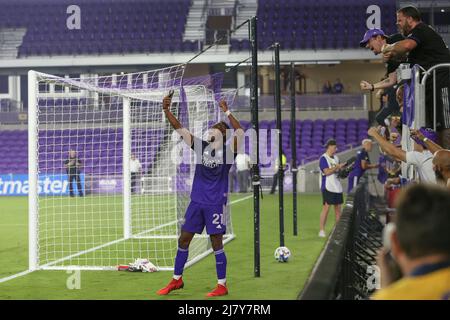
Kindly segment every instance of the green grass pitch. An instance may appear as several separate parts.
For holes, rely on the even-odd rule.
[[[277,263],[272,255],[279,242],[278,195],[265,195],[261,202],[261,278],[255,278],[253,274],[253,214],[252,197],[231,205],[233,225],[236,238],[225,246],[228,262],[227,276],[229,291],[229,295],[219,299],[295,299],[303,287],[326,241],[317,237],[321,202],[321,195],[299,195],[299,235],[294,238],[292,228],[292,195],[285,196],[285,242],[292,252],[291,260],[287,263]],[[67,290],[66,282],[71,275],[64,271],[36,271],[0,284],[0,299],[184,299],[205,299],[205,294],[215,287],[216,281],[214,256],[210,255],[185,271],[184,276],[185,288],[174,292],[167,297],[159,297],[154,293],[160,288],[167,284],[171,277],[171,272],[135,273],[108,271],[81,271],[81,289]],[[0,279],[27,270],[28,260],[27,197],[2,197],[0,203]],[[334,213],[330,210],[328,233],[334,222]],[[231,201],[239,199],[244,196],[232,194]]]

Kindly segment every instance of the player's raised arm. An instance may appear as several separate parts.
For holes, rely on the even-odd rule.
[[[168,95],[169,96],[164,97],[163,102],[163,110],[165,114],[166,117],[171,125],[180,135],[183,139],[186,144],[190,146],[192,146],[193,142],[193,137],[191,133],[185,128],[182,126],[178,119],[174,116],[170,110],[170,107],[172,102],[172,98],[173,92]]]
[[[227,116],[229,120],[232,127],[236,130],[234,134],[233,152],[236,153],[238,152],[238,148],[241,143],[242,139],[243,141],[244,132],[239,121],[233,116],[231,112],[228,108],[226,101],[222,100],[221,100],[219,104],[219,105],[221,109]]]

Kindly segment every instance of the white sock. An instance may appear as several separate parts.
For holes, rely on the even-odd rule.
[[[218,279],[218,284],[225,286],[226,284],[226,278],[222,279]]]
[[[173,275],[173,279],[178,280],[183,276],[181,275]]]

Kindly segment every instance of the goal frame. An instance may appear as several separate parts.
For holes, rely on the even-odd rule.
[[[122,124],[123,132],[123,147],[122,162],[123,168],[122,172],[123,178],[122,188],[123,222],[123,237],[67,256],[44,264],[40,264],[39,257],[39,173],[38,169],[39,167],[39,129],[38,125],[39,121],[39,107],[38,103],[39,83],[40,78],[47,75],[30,69],[28,73],[28,174],[29,188],[28,203],[29,207],[28,212],[29,227],[28,225],[29,243],[29,271],[42,270],[117,270],[117,268],[110,266],[85,266],[81,265],[71,266],[57,266],[58,263],[117,243],[135,237],[132,233],[131,184],[131,180],[130,161],[132,137],[131,96],[122,93],[121,98],[123,102],[123,120]],[[189,267],[200,260],[213,252],[212,248],[208,248],[188,261],[185,267]],[[232,232],[224,235],[223,243],[227,243],[235,238],[235,234]],[[171,235],[169,236],[153,236],[151,237],[173,239],[178,235]],[[169,271],[173,270],[173,267],[158,267],[158,270]],[[206,238],[207,234],[195,235],[200,238]],[[138,233],[135,238],[140,238]],[[231,216],[229,220],[231,225]],[[177,221],[171,223],[177,223]]]

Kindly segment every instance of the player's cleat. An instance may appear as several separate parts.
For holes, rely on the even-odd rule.
[[[325,231],[324,230],[320,230],[320,231],[318,235],[319,237],[324,238],[326,237]]]
[[[184,287],[184,283],[181,277],[178,280],[172,279],[170,283],[165,287],[161,289],[158,291],[157,292],[158,295],[166,295],[170,293],[171,291],[183,288]]]
[[[217,287],[212,291],[207,294],[207,297],[223,296],[228,294],[228,291],[226,286],[219,284],[217,284]]]

